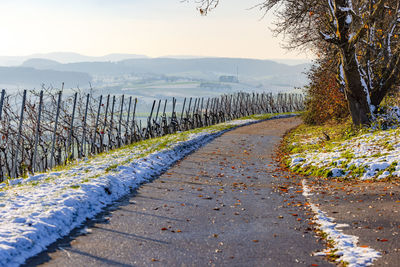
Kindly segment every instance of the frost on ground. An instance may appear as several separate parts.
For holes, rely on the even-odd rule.
[[[100,154],[93,158],[83,160],[60,171],[39,174],[23,179],[14,179],[0,185],[0,266],[17,266],[21,264],[28,258],[37,254],[59,238],[66,235],[73,229],[81,224],[86,220],[93,217],[109,204],[127,194],[133,189],[159,175],[175,162],[216,137],[229,128],[256,122],[255,118],[224,123],[214,126],[166,136],[141,142],[104,154]]]
[[[290,155],[290,159],[289,166],[292,170],[310,174],[324,175],[330,177],[340,177],[347,176],[353,178],[358,178],[362,180],[374,178],[381,179],[390,176],[396,176],[400,177],[400,128],[382,131],[381,130],[359,136],[342,142],[332,143],[331,146],[318,149],[310,150]],[[305,141],[310,143],[310,140]]]
[[[335,260],[338,262],[346,262],[351,267],[367,266],[372,265],[372,262],[379,257],[381,257],[381,253],[369,247],[362,247],[358,246],[358,237],[344,234],[340,228],[347,227],[349,226],[346,224],[339,224],[335,223],[335,219],[327,216],[325,212],[321,211],[316,205],[309,203],[311,208],[315,215],[315,221],[320,231],[321,231],[327,235],[327,239],[332,241],[334,247],[315,254],[313,255],[319,256],[334,255],[339,257]],[[303,187],[303,195],[308,199],[311,194],[309,188],[306,184],[305,180],[302,181]]]

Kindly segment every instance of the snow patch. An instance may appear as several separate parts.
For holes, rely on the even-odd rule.
[[[343,169],[337,168],[333,168],[329,171],[331,172],[331,177],[341,177],[345,174],[344,173]]]
[[[315,253],[316,256],[325,256],[332,253],[340,257],[335,261],[339,262],[343,261],[348,263],[350,267],[356,267],[372,265],[372,262],[382,255],[381,253],[369,247],[358,247],[358,237],[356,236],[344,234],[340,228],[347,227],[349,225],[336,223],[334,218],[328,217],[326,213],[321,210],[315,205],[310,202],[310,188],[306,185],[306,181],[302,180],[303,191],[303,195],[308,201],[312,210],[315,214],[315,222],[319,225],[319,229],[328,235],[328,239],[333,241],[334,245],[334,249],[327,249],[321,252]]]
[[[8,180],[8,186],[4,183],[0,184],[3,191],[0,194],[0,266],[19,266],[28,258],[37,254],[59,238],[68,234],[73,229],[85,222],[88,218],[92,218],[106,207],[130,192],[141,184],[150,181],[165,171],[178,160],[227,131],[210,128],[198,133],[189,134],[184,141],[178,141],[174,137],[166,136],[170,142],[165,148],[152,153],[153,145],[145,146],[139,144],[123,148],[89,159],[82,160],[67,170],[56,172],[39,174],[31,176],[26,179],[16,179]],[[250,119],[230,121],[219,125],[243,126],[260,121]],[[281,115],[273,118],[289,117],[294,115]]]
[[[305,168],[310,167],[315,167],[321,169],[332,170],[333,177],[344,177],[366,179],[377,178],[381,179],[390,175],[396,176],[400,176],[400,128],[381,130],[362,135],[340,142],[334,143],[326,148],[314,149],[307,150],[301,153],[290,154],[289,168],[293,168],[301,163]]]

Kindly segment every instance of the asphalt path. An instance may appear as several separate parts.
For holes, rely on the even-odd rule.
[[[80,228],[73,231],[70,236],[64,238],[51,245],[48,250],[28,260],[26,266],[229,266],[328,266],[333,265],[320,257],[312,256],[313,252],[324,249],[325,243],[316,237],[307,219],[311,215],[307,209],[300,208],[304,199],[300,193],[290,198],[292,205],[288,205],[287,197],[282,193],[286,188],[279,187],[280,181],[288,178],[288,174],[276,171],[277,166],[273,157],[275,148],[286,131],[301,123],[299,118],[287,118],[266,121],[229,131],[186,157],[162,175],[151,182],[143,185],[130,195],[123,198],[94,219],[90,220]]]

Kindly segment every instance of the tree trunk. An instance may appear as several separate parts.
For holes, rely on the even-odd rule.
[[[346,84],[346,96],[348,103],[349,110],[352,117],[353,123],[355,126],[369,125],[370,121],[370,107],[368,103],[367,93],[368,93],[364,87],[366,84],[363,85],[362,78],[356,56],[355,50],[350,48],[340,50],[342,51],[342,61],[344,72],[344,77]]]
[[[360,99],[358,98],[353,97],[351,94],[347,94],[347,100],[349,109],[352,119],[354,125],[359,126],[365,125],[369,125],[370,121],[370,119],[368,115],[367,115],[369,112],[369,108],[365,107],[364,103],[361,103]]]

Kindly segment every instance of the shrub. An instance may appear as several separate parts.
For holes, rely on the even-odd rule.
[[[305,123],[315,125],[319,125],[328,122],[333,122],[337,123],[341,122],[349,116],[348,108],[344,93],[341,89],[336,76],[335,65],[336,60],[327,58],[316,61],[308,73],[308,77],[310,81],[309,85],[305,87],[306,99],[305,103],[306,107],[303,117]]]

